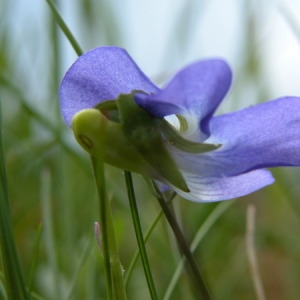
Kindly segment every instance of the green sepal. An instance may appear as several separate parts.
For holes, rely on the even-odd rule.
[[[160,196],[156,189],[156,187],[155,187],[153,179],[149,177],[144,176],[142,177],[144,182],[147,186],[151,194],[156,198]]]
[[[97,109],[85,109],[75,114],[72,120],[72,127],[74,135],[79,144],[94,157],[97,157],[99,153],[104,151],[104,158],[105,162],[121,169],[134,172],[161,180],[164,180],[153,167],[146,161],[135,148],[135,147],[123,132],[121,124],[109,120]],[[101,134],[106,136],[104,139],[99,138]]]
[[[115,100],[106,100],[108,101],[104,101],[94,107],[99,110],[100,110],[105,117],[109,120],[117,122],[119,122],[119,114],[117,105]]]
[[[188,153],[202,153],[215,150],[221,146],[217,144],[207,144],[190,141],[183,138],[179,131],[174,128],[164,118],[156,118],[140,107],[135,103],[133,94],[120,95],[118,99],[102,102],[93,109],[86,109],[79,112],[72,118],[72,128],[75,136],[80,145],[93,156],[97,157],[97,154],[104,151],[104,156],[105,162],[125,170],[134,172],[165,182],[167,181],[185,192],[189,192],[188,187],[180,171],[168,151],[167,144]],[[184,128],[186,129],[187,124],[183,117]],[[98,138],[102,135],[105,135],[105,139]]]
[[[187,140],[180,135],[176,129],[165,120],[163,119],[156,119],[157,126],[161,129],[162,132],[170,143],[173,146],[185,152],[198,154],[215,150],[222,146],[220,145],[222,144],[213,144],[199,143]]]
[[[189,191],[188,187],[181,173],[165,147],[165,143],[158,127],[155,121],[156,119],[140,107],[135,103],[133,94],[128,94],[126,95],[120,95],[117,101],[116,99],[119,112],[120,123],[125,134],[135,147],[140,154],[149,164],[155,168],[162,177],[178,188],[188,193]]]

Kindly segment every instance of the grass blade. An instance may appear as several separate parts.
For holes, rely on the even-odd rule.
[[[130,206],[133,221],[135,232],[140,253],[145,274],[150,294],[152,299],[158,299],[151,271],[150,266],[148,259],[146,250],[143,236],[139,217],[138,212],[135,196],[132,179],[131,173],[127,171],[125,171],[125,176],[126,184]]]
[[[56,19],[58,25],[61,29],[71,44],[74,50],[78,56],[82,55],[83,53],[83,51],[79,45],[79,44],[71,32],[61,16],[57,8],[53,2],[49,0],[46,0],[50,7],[54,16]]]
[[[16,247],[13,233],[11,216],[10,211],[8,195],[8,186],[7,182],[5,165],[3,141],[2,136],[2,132],[1,103],[0,106],[0,170],[1,174],[0,179],[0,237],[1,253],[2,263],[4,271],[4,282],[7,295],[8,299],[14,299],[25,300],[29,299],[25,284],[22,269],[19,260]]]
[[[152,223],[144,235],[143,240],[144,238],[144,243],[146,243],[151,235],[158,222],[163,214],[163,212],[161,208],[160,210],[155,217]],[[127,286],[131,276],[132,272],[137,261],[140,255],[140,252],[137,250],[135,253],[133,258],[126,272],[126,275],[124,281],[125,287]],[[176,195],[176,193],[172,193],[172,194],[169,198],[168,203],[169,203],[173,200]]]

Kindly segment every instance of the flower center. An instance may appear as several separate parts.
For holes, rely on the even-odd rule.
[[[188,130],[188,123],[186,119],[182,116],[181,115],[177,115],[173,114],[174,115],[165,116],[164,119],[172,126],[177,130],[183,133],[184,132]]]
[[[120,95],[117,100],[110,100],[102,102],[95,107],[97,109],[102,113],[104,117],[111,121],[121,124],[125,122],[129,124],[132,132],[135,132],[136,138],[138,138],[136,133],[139,132],[139,127],[143,128],[148,127],[148,136],[152,130],[164,136],[169,144],[183,151],[190,153],[202,153],[212,151],[220,147],[222,145],[214,144],[209,144],[194,142],[184,138],[181,134],[188,130],[188,123],[185,117],[175,114],[167,116],[163,118],[157,118],[149,114],[135,103],[132,93],[128,95]],[[120,113],[120,107],[122,110]],[[123,113],[126,112],[126,115]]]

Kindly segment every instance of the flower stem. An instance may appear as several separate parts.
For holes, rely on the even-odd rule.
[[[133,222],[136,236],[138,245],[145,274],[147,282],[151,297],[151,299],[157,300],[158,299],[153,279],[148,259],[145,246],[143,235],[141,227],[135,195],[133,185],[131,173],[127,171],[125,171],[125,178],[130,206]]]
[[[124,281],[125,287],[127,286],[132,273],[134,267],[140,255],[139,251],[138,249],[135,253],[133,258],[126,272],[126,277],[125,275]],[[160,210],[157,214],[152,223],[144,235],[143,240],[144,238],[144,243],[146,243],[157,224],[163,214],[163,212],[161,208]],[[174,193],[171,194],[167,202],[169,203],[173,200],[176,195],[175,191]]]
[[[100,159],[92,157],[92,160],[95,177],[99,198],[101,227],[102,237],[103,253],[105,266],[107,289],[107,299],[112,300],[112,299],[125,300],[127,299],[123,280],[123,273],[115,238],[111,211],[109,201],[107,196],[106,189],[104,171],[104,165],[103,161],[100,155]]]
[[[234,202],[235,201],[224,201],[226,202],[221,202],[211,213],[204,222],[198,230],[191,244],[190,249],[193,254],[195,250],[209,230],[210,230],[217,220]],[[174,272],[167,289],[163,298],[163,300],[168,300],[170,299],[184,267],[186,261],[185,257],[182,257]]]
[[[156,191],[159,195],[157,199],[161,207],[174,234],[176,238],[178,244],[182,252],[186,259],[193,282],[195,286],[195,291],[199,293],[200,298],[198,299],[210,300],[211,298],[206,284],[195,261],[191,251],[179,226],[173,214],[170,210],[163,196],[154,182],[154,186],[156,186]]]
[[[106,278],[107,296],[108,299],[111,300],[113,299],[113,287],[111,269],[110,260],[110,256],[108,238],[108,228],[106,211],[107,209],[107,202],[106,191],[104,181],[104,168],[103,161],[101,164],[96,158],[92,157],[92,161],[97,188],[99,199],[100,213],[100,217],[102,228],[102,237],[103,251],[105,271]]]

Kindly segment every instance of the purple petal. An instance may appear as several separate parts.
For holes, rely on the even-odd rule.
[[[248,172],[256,169],[281,166],[300,166],[300,98],[292,97],[286,97],[254,106],[248,108],[240,111],[212,118],[210,125],[211,135],[207,142],[210,143],[219,143],[223,146],[215,151],[200,155],[192,155],[172,149],[170,150],[179,167],[192,173],[210,176],[232,176]]]
[[[196,202],[210,202],[231,199],[243,196],[251,193],[273,183],[274,179],[269,171],[263,170],[256,170],[241,175],[230,177],[214,177],[212,178],[208,177],[198,176],[194,174],[184,172],[183,174],[189,187],[190,191],[189,193],[186,193],[173,187],[174,190],[181,196],[186,199]]]
[[[197,62],[188,66],[175,75],[175,76],[164,89],[153,95],[136,95],[136,102],[149,112],[158,117],[162,117],[173,114],[180,114],[186,117],[188,121],[190,116],[197,116],[200,127],[205,136],[209,135],[208,121],[227,92],[231,83],[231,72],[228,66],[224,61],[217,59],[207,60]]]
[[[134,90],[140,90],[149,93],[158,91],[158,89],[144,74],[135,63],[125,50],[115,47],[100,47],[86,53],[77,59],[66,74],[62,82],[60,89],[61,110],[67,124],[70,125],[71,120],[75,113],[83,109],[91,108],[103,101],[116,99],[120,93],[128,94]]]

